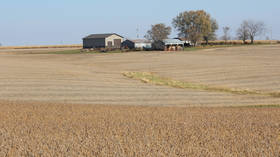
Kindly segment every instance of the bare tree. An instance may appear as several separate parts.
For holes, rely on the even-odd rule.
[[[255,39],[255,37],[262,35],[265,31],[265,26],[264,22],[258,21],[260,22],[258,22],[251,20],[247,20],[247,24],[248,34],[251,41],[251,44],[253,44]]]
[[[237,37],[238,39],[243,41],[244,45],[245,44],[247,39],[249,39],[249,34],[248,25],[248,21],[243,21],[239,28],[238,27],[237,33]]]
[[[164,25],[166,24],[161,23],[160,24],[152,25],[152,26],[151,30],[148,30],[146,36],[145,34],[145,38],[150,39],[148,40],[158,41],[162,41],[164,39],[168,38],[169,34],[170,36],[171,31],[171,27]]]
[[[227,42],[227,41],[231,39],[230,34],[230,27],[226,26],[224,28],[223,26],[223,31],[224,35],[222,36],[222,40],[225,40],[226,44]]]

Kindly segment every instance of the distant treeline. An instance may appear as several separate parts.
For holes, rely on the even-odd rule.
[[[183,39],[189,41],[193,46],[200,45],[200,43],[207,44],[216,44],[220,45],[227,44],[234,44],[232,45],[241,44],[255,44],[256,37],[262,37],[266,35],[266,39],[272,40],[273,38],[272,30],[267,29],[265,23],[261,21],[249,20],[243,20],[237,30],[234,30],[236,36],[232,37],[231,30],[230,26],[226,26],[222,27],[223,32],[223,36],[219,38],[217,37],[216,32],[219,28],[218,22],[210,14],[203,10],[191,10],[189,11],[185,11],[178,14],[172,21],[173,28],[178,32],[178,37]],[[161,41],[169,36],[172,28],[162,23],[158,24],[152,25],[151,29],[147,31],[147,35],[145,37],[150,40],[157,41]],[[262,44],[269,43],[272,41],[256,41],[256,44]],[[214,41],[218,39],[222,39],[224,41]],[[230,40],[233,39],[237,39],[241,41]]]
[[[212,41],[208,41],[208,45],[241,45],[245,43],[241,40],[227,40],[229,41],[221,40],[216,40]],[[280,41],[278,40],[255,40],[254,44],[280,44]],[[251,42],[250,40],[246,40],[245,44],[250,44]],[[203,42],[202,40],[201,45],[207,45],[207,44],[204,40]]]

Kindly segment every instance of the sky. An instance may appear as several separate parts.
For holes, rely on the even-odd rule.
[[[280,39],[280,0],[210,0],[153,0],[97,0],[23,0],[0,0],[0,42],[3,46],[26,45],[45,45],[68,44],[78,44],[82,43],[82,38],[90,34],[101,33],[116,33],[130,39],[136,38],[138,33],[141,39],[153,24],[162,23],[172,27],[172,19],[176,17],[180,12],[186,11],[203,9],[216,19],[220,28],[217,32],[218,36],[222,36],[222,27],[227,26],[231,27],[231,34],[234,38],[236,30],[243,20],[248,20],[263,21],[266,25],[268,34],[259,38],[265,38],[272,35],[272,39]],[[176,37],[178,32],[173,28],[170,37]]]

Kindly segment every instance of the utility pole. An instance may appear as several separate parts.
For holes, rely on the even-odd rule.
[[[139,39],[139,29],[138,25],[136,31],[137,35],[137,39]]]
[[[271,38],[271,45],[272,43],[272,39],[273,41],[272,36],[272,26],[271,28],[271,35],[270,40]]]

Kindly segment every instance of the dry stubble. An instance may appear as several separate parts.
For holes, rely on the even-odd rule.
[[[252,156],[280,156],[280,108],[196,108],[174,107],[116,106],[81,105],[45,104],[31,103],[22,103],[0,102],[0,156],[108,156]]]

